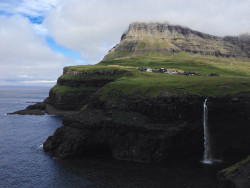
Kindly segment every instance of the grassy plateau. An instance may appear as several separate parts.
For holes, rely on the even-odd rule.
[[[76,71],[114,70],[116,69],[127,70],[122,76],[115,76],[116,81],[109,83],[100,90],[99,90],[104,98],[116,95],[135,95],[148,97],[152,98],[162,96],[174,96],[191,95],[208,96],[235,95],[244,93],[249,95],[250,91],[250,59],[222,58],[224,57],[206,56],[183,52],[178,53],[162,54],[152,52],[142,56],[118,58],[113,60],[104,60],[95,65],[90,65],[72,66],[66,68]],[[137,67],[148,67],[152,69],[156,68],[177,69],[183,71],[187,71],[200,73],[200,76],[192,76],[158,73],[154,73],[139,71]],[[90,77],[86,78],[80,78],[76,76],[67,77],[70,79],[91,79]],[[216,73],[220,76],[207,76],[212,73]],[[106,76],[99,76],[100,80]],[[67,78],[64,74],[62,77]],[[92,79],[98,79],[98,77]]]

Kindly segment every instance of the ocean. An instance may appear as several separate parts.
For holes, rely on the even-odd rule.
[[[50,88],[40,87],[0,87],[0,187],[6,188],[13,187],[24,188],[33,187],[56,187],[60,188],[69,187],[95,187],[99,188],[120,187],[125,188],[129,187],[134,188],[134,187],[143,188],[150,187],[185,188],[216,188],[216,172],[219,167],[210,166],[201,164],[199,160],[195,159],[187,159],[173,162],[164,165],[142,164],[111,159],[94,158],[80,159],[60,160],[52,157],[43,151],[42,144],[58,127],[62,126],[62,122],[61,117],[52,115],[34,116],[7,115],[7,113],[23,109],[34,102],[41,102],[47,97]]]

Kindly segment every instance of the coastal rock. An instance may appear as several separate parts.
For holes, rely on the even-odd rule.
[[[50,152],[53,156],[61,158],[92,156],[97,154],[100,156],[113,156],[115,159],[126,160],[149,163],[163,163],[169,160],[184,157],[201,155],[202,151],[202,143],[201,145],[202,136],[197,136],[200,131],[201,133],[201,126],[197,123],[188,124],[188,122],[156,123],[150,123],[150,121],[141,122],[141,114],[130,112],[131,119],[128,123],[128,112],[119,112],[121,113],[125,113],[126,121],[122,120],[122,118],[116,118],[110,114],[108,114],[101,110],[89,109],[72,116],[65,116],[63,120],[64,126],[56,130],[53,136],[49,137],[43,145],[46,152]]]
[[[114,81],[122,76],[127,71],[123,70],[115,69],[91,71],[74,71],[68,68],[64,68],[63,75],[59,78],[58,78],[56,87],[67,88],[64,92],[58,92],[57,90],[52,88],[49,93],[49,98],[47,102],[55,107],[60,110],[72,111],[79,110],[85,105],[89,103],[90,98],[97,90],[101,88],[105,85],[109,83]]]
[[[38,102],[33,105],[29,105],[26,109],[17,111],[12,113],[8,113],[8,115],[16,115],[14,114],[19,115],[45,115],[45,112],[44,111],[46,107],[46,103],[44,102]]]
[[[227,168],[220,171],[219,171],[217,175],[219,184],[219,188],[249,188],[250,186],[250,156],[247,156],[249,157]]]
[[[46,102],[38,102],[33,105],[29,105],[26,109],[28,110],[32,110],[36,109],[43,110],[43,112],[46,108]]]
[[[203,111],[203,102],[205,98],[194,97],[164,98],[143,103],[137,100],[132,101],[120,99],[120,101],[126,101],[126,105],[120,103],[120,106],[108,105],[95,101],[94,105],[89,107],[77,114],[64,117],[63,122],[64,126],[58,129],[53,136],[49,137],[44,144],[44,150],[59,158],[66,158],[83,156],[95,154],[102,151],[99,155],[107,155],[112,156],[116,159],[127,160],[142,162],[163,163],[173,159],[187,157],[194,157],[198,159],[202,159],[203,149],[203,127],[202,123]],[[209,122],[208,122],[211,139],[213,157],[229,163],[235,162],[250,153],[249,145],[250,145],[249,137],[250,129],[249,124],[250,120],[248,115],[250,111],[249,106],[249,98],[239,96],[235,102],[235,96],[225,96],[220,98],[209,98],[207,103],[208,107]],[[228,118],[228,113],[233,115]]]
[[[24,109],[26,110],[20,110],[12,113],[8,113],[8,115],[44,115],[46,114],[42,111],[38,109],[34,109],[30,110],[28,109]]]

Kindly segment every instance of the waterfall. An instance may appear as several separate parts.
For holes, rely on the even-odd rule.
[[[201,161],[205,164],[212,164],[211,153],[210,148],[209,135],[207,122],[208,118],[208,113],[207,100],[206,98],[203,104],[203,119],[204,135],[204,152],[203,161]]]

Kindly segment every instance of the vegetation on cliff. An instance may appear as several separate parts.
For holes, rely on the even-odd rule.
[[[237,46],[229,41],[234,40],[228,37],[226,43],[223,38],[212,36],[181,27],[155,24],[151,24],[133,29],[123,36],[120,44],[112,49],[100,63],[93,65],[65,67],[63,74],[58,80],[57,85],[51,89],[49,98],[47,102],[58,109],[65,110],[79,110],[78,114],[65,116],[63,127],[57,130],[54,136],[48,138],[44,145],[44,149],[61,158],[69,157],[89,152],[88,148],[97,151],[101,148],[105,148],[116,159],[130,160],[144,162],[163,162],[176,157],[192,156],[200,157],[203,149],[202,141],[203,137],[201,122],[203,111],[204,98],[210,97],[208,101],[210,112],[209,118],[215,127],[214,137],[216,141],[214,148],[220,148],[215,154],[226,159],[234,154],[231,148],[233,143],[239,157],[249,153],[249,145],[246,141],[248,137],[248,129],[245,125],[249,120],[250,72],[250,60],[246,51],[240,49],[248,43]],[[165,38],[168,34],[172,37],[168,45],[160,43],[159,37]],[[166,74],[166,70],[178,70],[179,74]],[[176,50],[172,42],[182,42]],[[143,41],[138,44],[138,39]],[[165,71],[155,71],[156,69]]]
[[[78,92],[78,98],[81,91],[91,91],[91,95],[95,93],[99,100],[111,103],[119,103],[127,98],[135,98],[139,100],[157,98],[163,97],[194,96],[206,97],[210,96],[235,95],[249,95],[250,91],[250,60],[248,57],[249,37],[218,37],[206,34],[179,26],[173,26],[166,24],[152,23],[148,24],[142,23],[135,23],[130,25],[129,30],[121,37],[121,42],[110,51],[101,62],[95,65],[85,65],[65,67],[64,73],[58,80],[57,84],[52,90],[56,96],[57,94]],[[199,74],[193,75],[155,73],[137,70],[140,67],[145,67],[153,69],[160,68],[164,68],[169,70],[174,69],[184,72],[194,72]],[[84,106],[88,100],[84,100],[81,104]],[[79,98],[86,98],[86,95]]]
[[[132,95],[140,97],[145,97],[174,96],[188,95],[211,96],[215,96],[231,94],[247,93],[250,92],[250,60],[246,59],[227,58],[201,55],[184,52],[174,53],[166,55],[149,54],[145,56],[118,58],[114,60],[105,60],[96,65],[88,66],[80,66],[66,67],[75,71],[88,71],[101,70],[113,70],[117,69],[126,71],[126,73],[119,75],[111,75],[73,76],[64,75],[58,79],[70,79],[74,80],[85,79],[114,79],[114,81],[104,86],[98,91],[103,100],[111,97],[125,95]],[[190,71],[200,73],[200,76],[171,75],[169,74],[145,72],[139,71],[137,67],[161,68],[159,67],[172,68],[185,71]],[[220,76],[213,77],[207,76],[212,73],[218,73]]]
[[[110,53],[105,56],[105,59],[115,59],[121,57],[141,56],[146,55],[150,52],[154,52],[163,54],[167,54],[173,52],[182,52],[180,51],[191,52],[197,54],[210,55],[228,57],[250,57],[249,51],[250,39],[249,35],[242,35],[238,37],[219,37],[207,34],[187,28],[182,26],[172,25],[165,23],[143,23],[138,22],[130,24],[128,31],[122,35],[120,43],[111,49]]]
[[[238,169],[250,162],[250,156],[247,157],[247,158],[227,168],[220,171],[219,173],[226,177],[226,178],[230,178],[234,172],[235,173],[237,174],[238,173],[237,170],[240,170]]]

